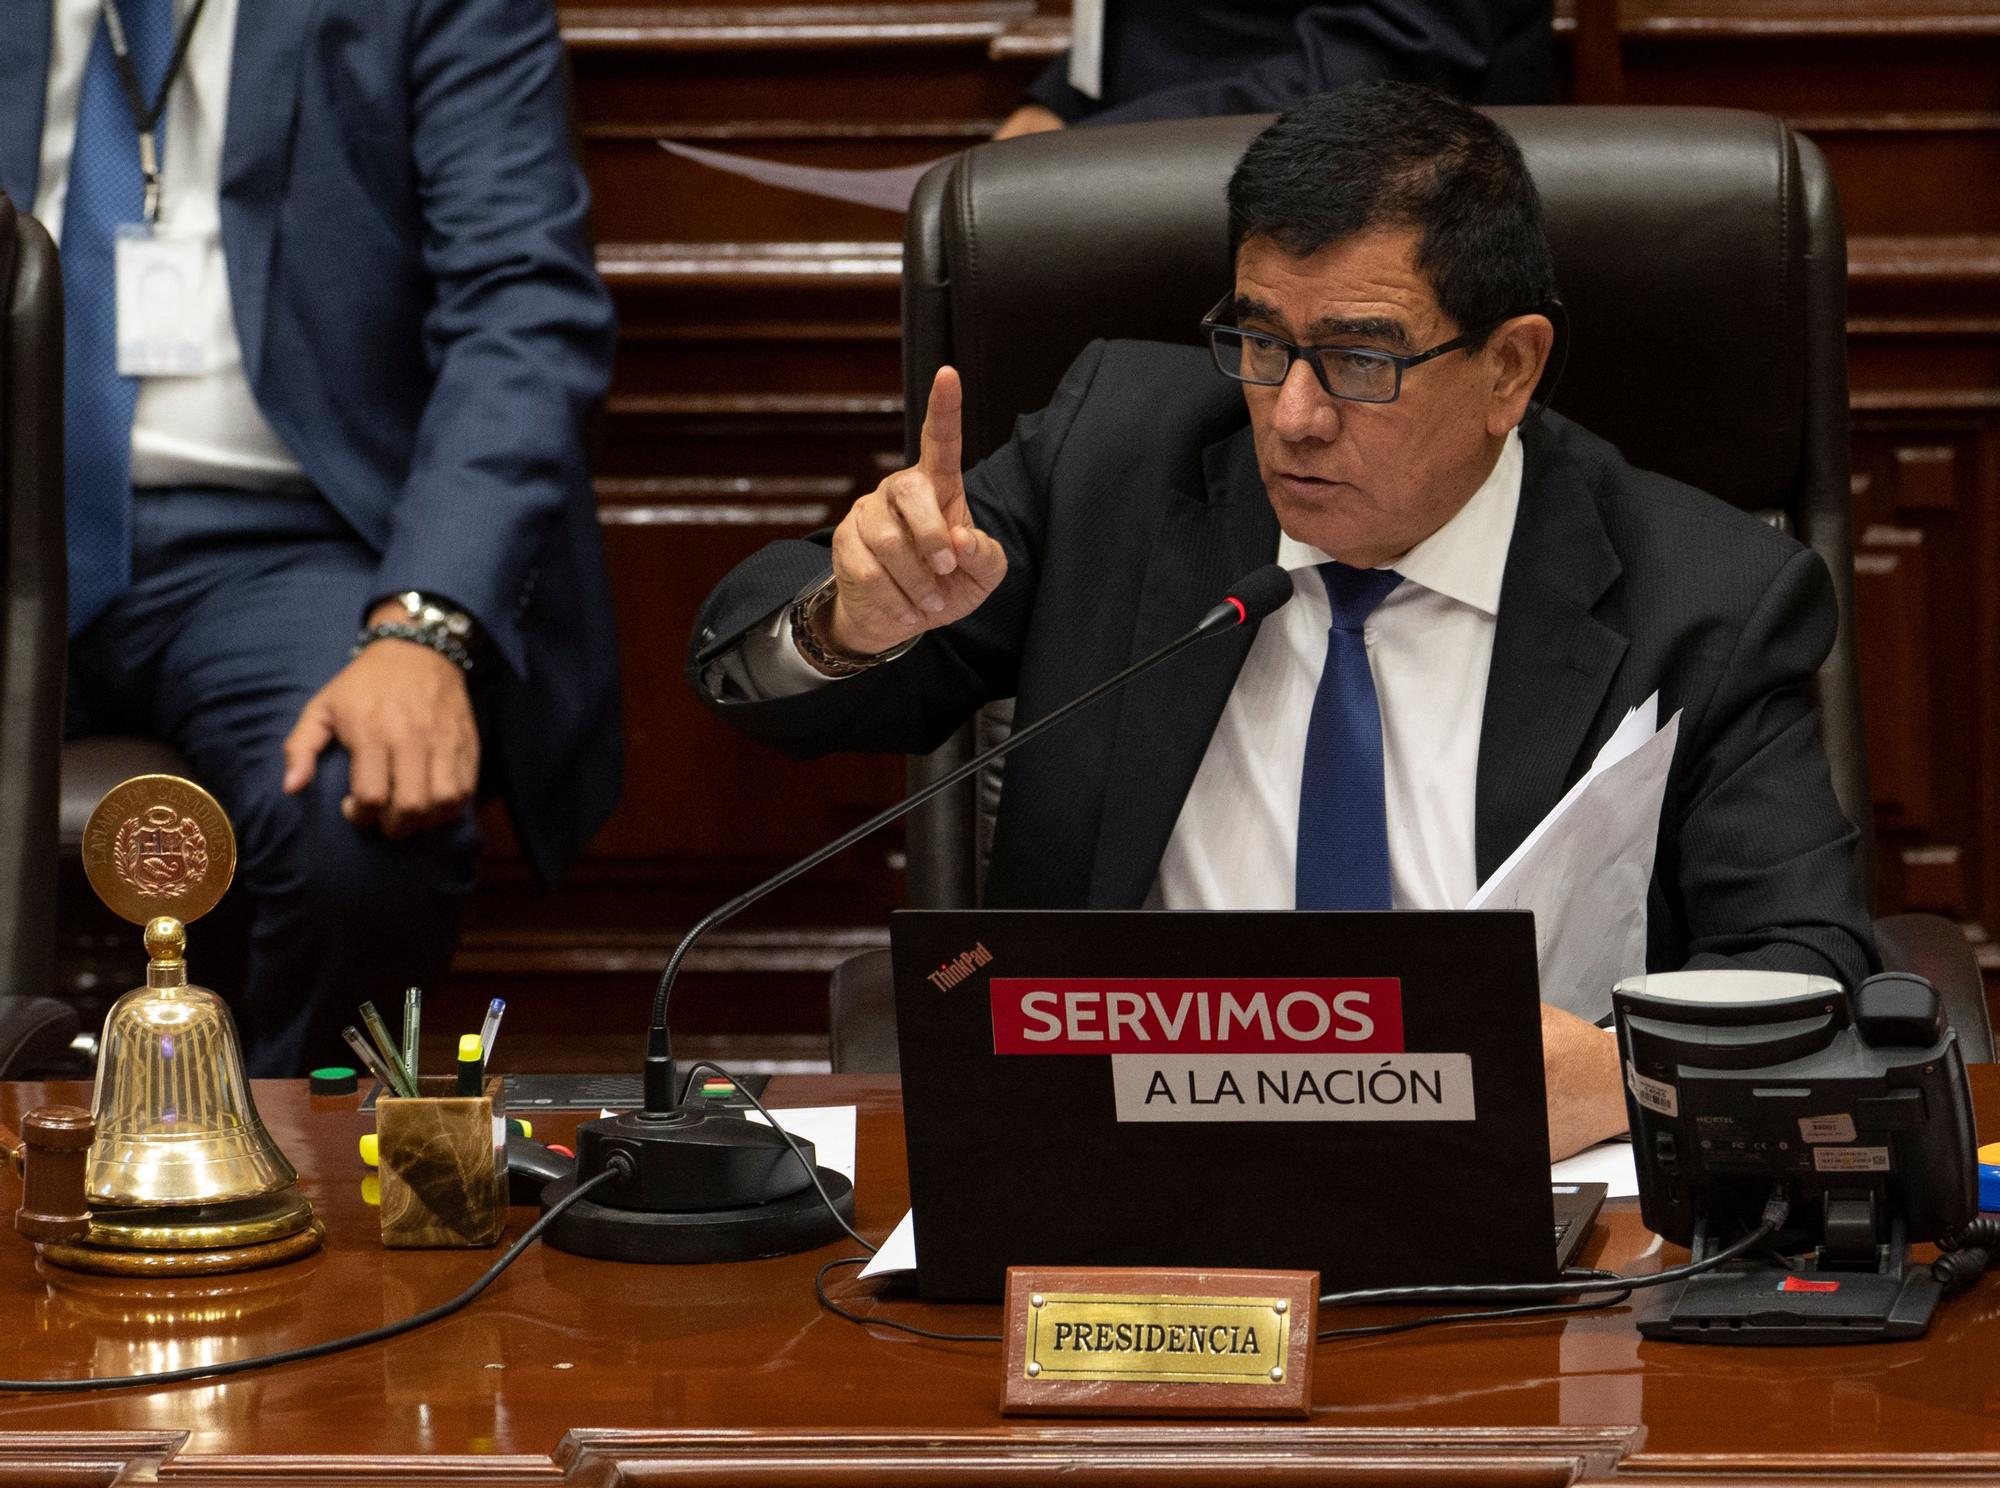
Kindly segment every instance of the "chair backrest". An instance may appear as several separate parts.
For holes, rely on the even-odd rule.
[[[46,995],[55,989],[57,797],[66,650],[66,566],[63,513],[63,328],[60,271],[55,247],[42,227],[0,195],[0,567],[6,586],[0,596],[0,979],[0,997]]]
[[[1845,245],[1833,183],[1818,151],[1771,116],[1717,109],[1569,107],[1490,109],[1520,143],[1543,199],[1571,336],[1552,406],[1617,445],[1634,464],[1664,472],[1783,524],[1823,556],[1835,580],[1842,620],[1838,642],[1816,681],[1822,726],[1840,804],[1868,842],[1866,775],[1853,636],[1845,327]],[[1077,351],[1096,337],[1195,342],[1199,317],[1231,283],[1223,186],[1241,151],[1269,117],[1246,116],[1068,131],[978,147],[932,170],[920,184],[907,219],[904,272],[904,374],[912,458],[928,385],[938,365],[954,364],[965,382],[965,455],[975,461],[1006,441],[1016,417],[1043,405]],[[909,820],[909,899],[922,907],[976,903],[983,848],[980,794],[969,788],[941,796]],[[935,755],[912,762],[912,779],[927,781],[971,754],[970,728]]]

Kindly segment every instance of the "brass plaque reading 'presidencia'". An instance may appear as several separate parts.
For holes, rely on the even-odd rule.
[[[90,884],[107,906],[126,920],[142,926],[158,916],[170,916],[186,925],[217,905],[233,878],[235,858],[234,834],[219,804],[207,791],[180,777],[158,774],[129,778],[106,795],[91,814],[83,836],[82,857]]]
[[[1132,1378],[1180,1382],[1281,1382],[1285,1377],[1286,1339],[1284,1299],[1236,1297],[1208,1298],[1048,1294],[1032,1299],[1025,1373],[1030,1377],[1112,1380]]]
[[[1005,1409],[1014,1412],[1188,1415],[1304,1415],[1309,1411],[1313,1332],[1316,1325],[1317,1275],[1309,1272],[1013,1269],[1008,1272]]]

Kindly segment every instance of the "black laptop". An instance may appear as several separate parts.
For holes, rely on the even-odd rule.
[[[1555,1280],[1561,1265],[1548,1237],[1575,1252],[1604,1196],[1600,1185],[1578,1186],[1558,1216],[1551,1197],[1533,918],[1525,912],[1323,912],[902,911],[890,921],[920,1294],[936,1298],[997,1298],[1009,1265],[1244,1266],[1318,1270],[1327,1289],[1424,1284],[1493,1284]]]

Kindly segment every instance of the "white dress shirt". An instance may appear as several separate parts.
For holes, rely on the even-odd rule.
[[[1519,432],[1510,432],[1489,476],[1452,519],[1389,566],[1404,577],[1364,625],[1364,639],[1382,718],[1386,815],[1393,907],[1400,909],[1460,909],[1476,890],[1475,787],[1485,694],[1504,568],[1518,509],[1523,468]],[[1276,561],[1294,574],[1295,599],[1262,623],[1220,717],[1161,861],[1149,907],[1214,910],[1295,908],[1296,837],[1305,745],[1312,706],[1327,654],[1330,608],[1317,566],[1327,555],[1282,534]],[[713,690],[725,676],[753,698],[772,699],[835,683],[809,666],[792,643],[783,607],[708,672]]]
[[[201,245],[203,272],[192,306],[209,369],[200,375],[141,378],[135,407],[131,467],[134,486],[208,485],[255,489],[304,489],[310,486],[293,456],[264,419],[245,377],[230,297],[221,237],[218,189],[238,0],[209,0],[192,36],[184,67],[169,93],[164,120],[159,234],[195,240]],[[82,81],[101,11],[101,0],[55,0],[35,215],[59,243]],[[188,0],[175,0],[177,25],[188,9]]]
[[[1382,720],[1386,819],[1393,908],[1461,909],[1477,887],[1474,816],[1476,774],[1485,695],[1504,567],[1519,503],[1523,460],[1517,431],[1510,433],[1488,478],[1450,521],[1390,565],[1404,579],[1372,613],[1362,631]],[[1265,910],[1295,907],[1296,838],[1305,747],[1311,710],[1327,654],[1330,607],[1317,565],[1328,555],[1283,535],[1276,561],[1294,574],[1295,599],[1261,625],[1216,727],[1166,848],[1149,904],[1170,909]]]

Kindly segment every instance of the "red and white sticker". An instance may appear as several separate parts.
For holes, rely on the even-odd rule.
[[[1787,1275],[1777,1289],[1785,1293],[1834,1293],[1840,1290],[1841,1282],[1834,1280],[1827,1280]]]
[[[1119,1055],[1111,1059],[1117,1120],[1122,1123],[1273,1121],[1316,1122],[1462,1122],[1476,1119],[1471,1056],[1463,1052],[1296,1056],[1171,1056]]]
[[[995,977],[989,982],[995,1053],[1000,1055],[1211,1054],[1353,1054],[1404,1051],[1399,978],[1042,978]]]
[[[1814,1164],[1817,1171],[1827,1173],[1886,1172],[1891,1169],[1889,1149],[1885,1147],[1823,1147],[1813,1150]]]
[[[1836,1114],[1814,1117],[1799,1118],[1798,1123],[1803,1141],[1808,1144],[1829,1143],[1853,1143],[1856,1138],[1856,1129],[1851,1114]]]

